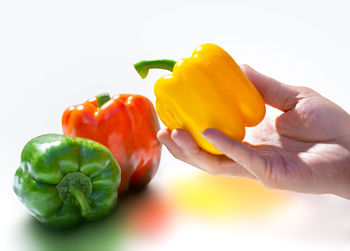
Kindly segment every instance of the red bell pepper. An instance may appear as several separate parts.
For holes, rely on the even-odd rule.
[[[159,129],[159,122],[153,105],[145,96],[137,95],[121,94],[110,98],[108,94],[103,94],[90,99],[81,105],[71,106],[67,108],[62,117],[62,124],[64,135],[74,136],[86,138],[94,140],[108,147],[121,167],[121,184],[119,188],[119,192],[123,192],[129,189],[139,189],[145,187],[151,180],[154,176],[158,168],[161,154],[161,146],[156,137],[156,134]]]

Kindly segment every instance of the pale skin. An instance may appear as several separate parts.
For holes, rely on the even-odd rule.
[[[164,128],[158,132],[158,138],[176,158],[214,175],[244,177],[256,179],[269,188],[288,190],[306,193],[313,193],[320,194],[324,193],[333,194],[350,199],[350,115],[337,105],[309,88],[298,86],[287,85],[260,73],[246,65],[242,65],[241,69],[255,86],[262,96],[266,104],[280,110],[282,114],[275,118],[266,117],[258,126],[253,128],[247,136],[247,141],[239,142],[232,140],[216,129],[209,128],[203,132],[203,136],[225,155],[214,155],[204,151],[196,144],[190,134],[182,129],[169,130]]]

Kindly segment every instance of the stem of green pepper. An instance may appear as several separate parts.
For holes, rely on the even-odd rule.
[[[136,70],[143,79],[147,77],[150,68],[151,69],[163,69],[171,71],[173,70],[174,66],[176,63],[177,62],[173,60],[164,59],[160,60],[149,60],[151,61],[144,60],[134,64],[134,66]]]
[[[96,96],[97,104],[97,108],[99,108],[105,103],[110,100],[110,96],[109,93],[104,93],[100,94]]]
[[[83,216],[87,216],[92,214],[92,210],[88,202],[86,197],[83,192],[79,189],[73,186],[69,188],[68,192],[73,196],[74,196],[80,206],[81,211],[82,215]]]

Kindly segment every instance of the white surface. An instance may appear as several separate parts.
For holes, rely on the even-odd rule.
[[[38,250],[23,241],[33,239],[26,227],[29,217],[11,189],[13,175],[19,163],[21,149],[31,137],[50,132],[61,133],[60,115],[68,105],[84,102],[87,98],[102,92],[119,93],[140,93],[154,99],[152,83],[165,72],[153,71],[147,80],[141,80],[131,65],[141,59],[156,58],[178,59],[190,56],[194,48],[202,43],[211,42],[219,44],[233,56],[238,63],[247,63],[264,73],[287,83],[312,87],[350,112],[349,83],[350,34],[349,29],[350,18],[348,1],[195,1],[34,1],[11,1],[5,0],[0,2],[0,85],[2,109],[0,124],[0,154],[1,158],[0,179],[0,240],[0,250]],[[137,250],[216,249],[267,250],[350,250],[350,202],[337,197],[290,194],[293,198],[289,207],[279,211],[279,215],[268,216],[263,222],[251,220],[237,224],[211,225],[192,218],[180,217],[171,230],[155,241],[147,242],[141,240],[127,242],[124,249]],[[164,150],[161,169],[151,186],[155,188],[167,186],[168,180],[177,175],[198,172],[192,168],[175,160]]]

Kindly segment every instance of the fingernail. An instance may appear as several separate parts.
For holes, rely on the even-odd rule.
[[[207,139],[206,135],[203,133],[207,130],[201,131],[199,129],[199,134],[206,139]]]
[[[208,128],[206,129],[201,133],[205,136],[208,132],[209,132],[216,129],[212,128]]]

